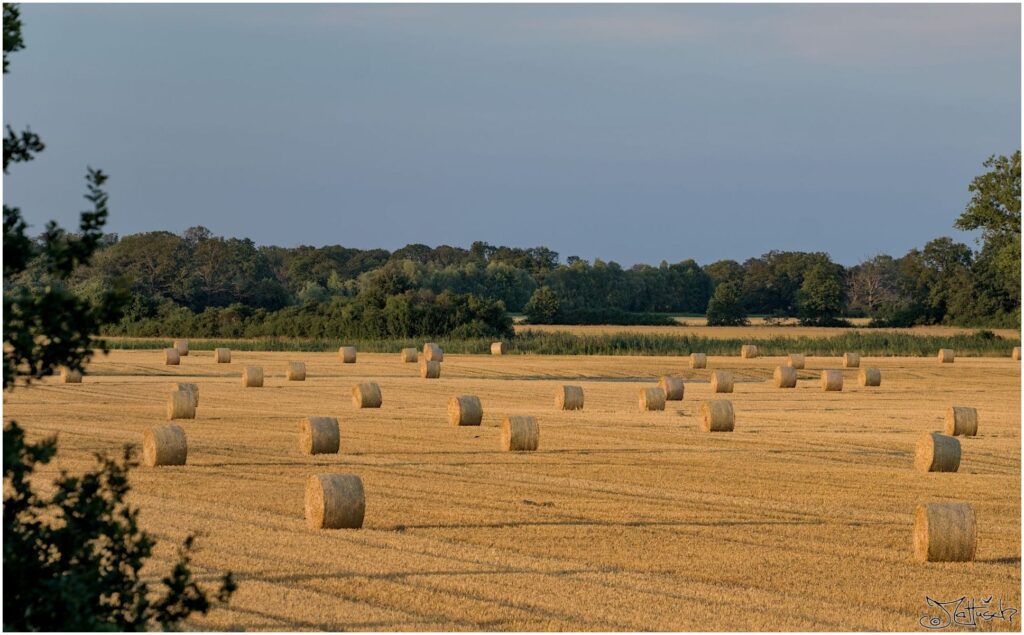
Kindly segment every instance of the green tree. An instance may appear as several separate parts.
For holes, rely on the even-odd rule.
[[[560,306],[559,300],[555,293],[548,287],[544,286],[537,289],[532,295],[524,308],[528,321],[533,324],[548,324],[553,322],[558,314]]]
[[[708,326],[742,326],[748,323],[744,306],[740,284],[736,282],[725,282],[716,288],[708,304],[706,316]]]
[[[842,266],[820,263],[811,267],[805,274],[797,296],[798,313],[802,324],[810,324],[827,325],[834,324],[842,313],[845,303],[845,290]]]

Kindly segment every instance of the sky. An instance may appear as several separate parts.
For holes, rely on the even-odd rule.
[[[1016,152],[1021,140],[1021,5],[359,5],[35,4],[22,6],[24,50],[14,54],[3,82],[3,121],[18,130],[30,126],[48,146],[34,162],[13,166],[3,180],[3,203],[18,206],[36,231],[50,219],[76,227],[87,165],[109,173],[110,230],[122,234],[204,225],[218,235],[250,238],[259,244],[398,248],[409,243],[468,247],[474,241],[523,247],[544,245],[562,254],[623,264],[744,259],[773,250],[826,251],[846,265],[886,252],[898,256],[941,235],[973,244],[974,237],[951,227],[970,197],[967,187],[989,155]]]

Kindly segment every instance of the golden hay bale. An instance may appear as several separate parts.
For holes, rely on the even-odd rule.
[[[216,348],[214,352],[215,362],[218,363],[231,363],[231,350],[228,348]]]
[[[460,395],[450,397],[447,408],[449,423],[454,426],[480,426],[483,414],[482,406],[479,398],[471,395]]]
[[[357,529],[362,527],[365,513],[365,495],[362,481],[359,476],[351,474],[318,474],[310,476],[307,480],[305,495],[305,515],[308,526],[313,529]]]
[[[727,371],[719,370],[712,371],[710,384],[712,393],[732,393],[734,386],[732,373]]]
[[[706,354],[702,353],[690,353],[690,364],[691,368],[696,369],[701,369],[706,368],[707,364],[707,358]]]
[[[957,472],[960,463],[961,449],[959,441],[954,437],[935,432],[928,432],[920,435],[915,452],[915,468],[920,471],[927,472]]]
[[[791,368],[798,369],[805,369],[806,358],[804,354],[788,354],[788,364]]]
[[[857,353],[851,353],[849,352],[844,354],[843,359],[843,366],[846,368],[855,368],[859,367],[860,361],[860,355]]]
[[[735,416],[733,407],[730,401],[724,400],[703,401],[700,408],[701,424],[701,431],[708,432],[733,431],[735,423]]]
[[[790,366],[778,366],[774,371],[773,375],[774,383],[777,388],[795,388],[797,383],[797,374],[796,369]]]
[[[841,371],[837,370],[823,370],[820,379],[821,386],[824,391],[842,391],[843,385],[843,376]]]
[[[340,449],[340,429],[337,419],[332,417],[306,417],[300,421],[299,450],[305,454],[337,454]]]
[[[441,364],[437,361],[427,361],[425,360],[420,362],[420,373],[422,378],[439,378],[441,371]]]
[[[973,407],[951,406],[947,411],[945,420],[944,433],[950,436],[977,436],[978,419],[977,410]]]
[[[423,349],[423,354],[426,361],[431,361],[442,362],[444,354],[442,349],[436,343],[425,343]]]
[[[340,346],[338,352],[342,363],[356,363],[357,351],[355,347],[351,346]]]
[[[262,367],[248,366],[244,368],[242,375],[242,383],[243,387],[263,387],[263,372]]]
[[[173,343],[173,346],[178,352],[181,357],[188,356],[189,352],[189,343],[187,339],[176,339]]]
[[[352,399],[353,405],[357,408],[377,408],[381,407],[382,401],[382,396],[380,388],[378,384],[373,382],[362,382],[352,387]]]
[[[758,350],[756,345],[742,345],[740,355],[742,358],[749,359],[758,358]]]
[[[858,374],[858,382],[861,386],[872,387],[880,386],[881,382],[881,376],[880,369],[876,368],[862,368]]]
[[[60,372],[60,381],[63,383],[82,383],[82,374],[80,371],[66,368],[62,368]]]
[[[505,418],[502,425],[501,447],[506,451],[536,451],[539,445],[539,424],[533,416],[510,416]]]
[[[951,349],[939,349],[937,358],[939,363],[954,363],[954,351]]]
[[[199,389],[197,383],[173,382],[170,385],[170,392],[185,391],[190,393],[192,400],[193,407],[198,408]]]
[[[195,402],[193,401],[195,393],[183,390],[180,390],[169,393],[167,402],[166,413],[168,420],[183,419],[194,419],[196,415],[196,409]]]
[[[584,392],[582,387],[573,385],[564,385],[557,388],[555,392],[555,400],[556,408],[562,410],[581,410],[584,406]]]
[[[286,379],[290,381],[304,381],[306,377],[306,368],[304,362],[300,361],[290,361],[287,363],[286,374]]]
[[[1013,360],[1015,360],[1019,361],[1021,358],[1021,347],[1014,347],[1011,356]]]
[[[915,559],[922,562],[948,562],[971,561],[975,558],[977,546],[977,526],[974,510],[969,503],[929,503],[918,505],[915,511],[913,537]]]
[[[490,347],[490,351],[492,355],[504,355],[507,350],[507,344],[504,342],[493,342]]]
[[[416,348],[403,348],[401,351],[401,358],[402,362],[407,363],[414,363],[418,361],[418,352]]]
[[[164,349],[165,359],[165,365],[180,365],[180,355],[177,349],[173,348]]]
[[[666,395],[665,391],[659,387],[641,387],[639,390],[639,406],[641,411],[662,411],[665,409]]]
[[[184,431],[179,425],[171,425],[153,426],[145,431],[143,443],[143,461],[146,466],[152,467],[166,465],[185,465],[187,458],[187,439]]]
[[[666,400],[673,401],[680,401],[684,399],[684,392],[685,390],[683,378],[675,376],[662,376],[659,381],[659,387],[664,391]]]

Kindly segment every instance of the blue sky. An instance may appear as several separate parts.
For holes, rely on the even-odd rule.
[[[633,262],[742,260],[773,249],[824,250],[848,265],[881,252],[898,255],[941,234],[971,241],[951,226],[969,198],[966,186],[989,154],[1009,154],[1020,147],[1020,5],[124,5],[23,5],[25,50],[15,54],[4,82],[4,122],[40,132],[48,148],[35,162],[15,166],[4,182],[4,203],[19,206],[37,230],[50,218],[72,226],[81,208],[87,164],[110,173],[111,231],[124,233],[205,225],[218,234],[250,238],[261,244],[399,248],[407,243],[545,245],[567,256]]]

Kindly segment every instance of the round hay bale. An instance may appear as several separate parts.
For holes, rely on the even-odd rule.
[[[974,407],[952,406],[947,410],[945,419],[944,434],[951,436],[977,436],[978,418],[977,411]]]
[[[977,525],[974,510],[969,503],[929,503],[918,505],[915,511],[914,520],[913,541],[915,558],[921,562],[958,562],[975,560],[977,545]]]
[[[420,362],[420,373],[422,378],[435,379],[440,377],[441,369],[441,362],[424,360]]]
[[[80,371],[66,368],[62,368],[60,372],[60,379],[61,383],[82,383],[82,374]]]
[[[337,454],[340,449],[340,429],[337,419],[332,417],[307,417],[300,421],[299,448],[300,452],[313,455],[318,454]]]
[[[662,411],[665,409],[666,395],[665,391],[659,387],[641,387],[639,390],[639,406],[641,411]]]
[[[804,354],[788,354],[788,364],[791,368],[798,369],[805,369],[806,358]]]
[[[843,376],[841,371],[837,370],[822,370],[820,382],[823,391],[842,391],[843,385]]]
[[[505,342],[493,342],[490,347],[490,351],[492,355],[502,355],[506,354],[507,346]]]
[[[183,390],[180,390],[169,393],[168,397],[166,410],[167,420],[184,419],[194,419],[196,414],[196,408],[194,400],[195,396],[194,392]]]
[[[188,356],[189,354],[189,343],[187,339],[176,339],[173,343],[173,348],[175,348],[178,352],[181,357]]]
[[[701,430],[704,432],[730,432],[734,430],[735,420],[735,416],[733,407],[730,401],[724,400],[703,401],[700,408],[701,424]]]
[[[171,424],[151,427],[145,431],[143,442],[143,461],[146,466],[152,467],[168,465],[185,465],[187,458],[187,439],[184,431],[180,426]]]
[[[365,495],[362,481],[359,476],[351,474],[319,474],[308,477],[305,494],[305,515],[308,526],[313,529],[357,529],[362,527],[365,513]]]
[[[702,369],[706,368],[707,364],[707,358],[706,354],[702,353],[690,353],[690,365],[692,369]]]
[[[215,363],[231,363],[231,352],[229,348],[216,348],[214,352]]]
[[[675,376],[662,376],[659,381],[659,387],[664,391],[666,400],[671,401],[680,401],[684,399],[684,392],[685,390],[683,378]]]
[[[733,377],[731,372],[719,370],[712,371],[710,383],[712,393],[732,393],[734,388]]]
[[[248,366],[244,368],[242,375],[242,383],[243,387],[263,387],[263,372],[262,367]]]
[[[790,366],[778,366],[774,371],[773,375],[774,383],[777,388],[795,388],[797,383],[797,374],[796,369]]]
[[[416,348],[403,348],[401,351],[401,361],[404,363],[414,363],[418,361],[418,352]]]
[[[353,405],[357,408],[377,408],[381,407],[382,401],[382,396],[380,388],[378,384],[374,382],[362,382],[352,387],[352,399]]]
[[[534,451],[538,449],[539,443],[539,424],[533,416],[509,416],[504,419],[502,426],[501,446],[504,451]]]
[[[556,408],[562,410],[582,410],[584,406],[584,392],[582,387],[573,385],[563,385],[556,389],[555,394],[555,398]]]
[[[480,400],[477,396],[467,395],[460,395],[450,397],[447,408],[449,423],[454,426],[479,426],[482,421],[483,412]]]
[[[749,359],[758,358],[758,350],[756,345],[742,345],[740,355],[742,358]]]
[[[165,365],[180,365],[180,354],[176,348],[168,348],[164,349],[165,359]]]
[[[954,437],[935,432],[928,432],[920,435],[915,452],[915,469],[924,472],[957,472],[960,463],[961,449],[959,441]]]
[[[338,351],[342,363],[356,363],[357,353],[355,346],[341,346]]]
[[[423,355],[426,361],[431,361],[442,362],[444,354],[442,349],[436,343],[425,343],[423,349]]]
[[[192,402],[194,408],[198,407],[199,390],[197,383],[173,382],[170,385],[170,392],[183,391],[189,392],[191,396]]]
[[[938,354],[938,363],[954,363],[954,351],[951,349],[947,349],[939,349]]]
[[[1015,360],[1019,361],[1021,358],[1021,347],[1014,347],[1011,354],[1012,359]]]
[[[881,383],[881,373],[879,368],[862,368],[858,374],[858,382],[861,386],[870,387],[878,387]]]
[[[859,367],[860,361],[860,355],[857,353],[851,353],[849,352],[844,354],[843,359],[843,366],[846,368],[855,368]]]
[[[300,361],[290,361],[287,363],[286,374],[286,379],[290,381],[304,381],[306,377],[306,368],[304,362]]]

